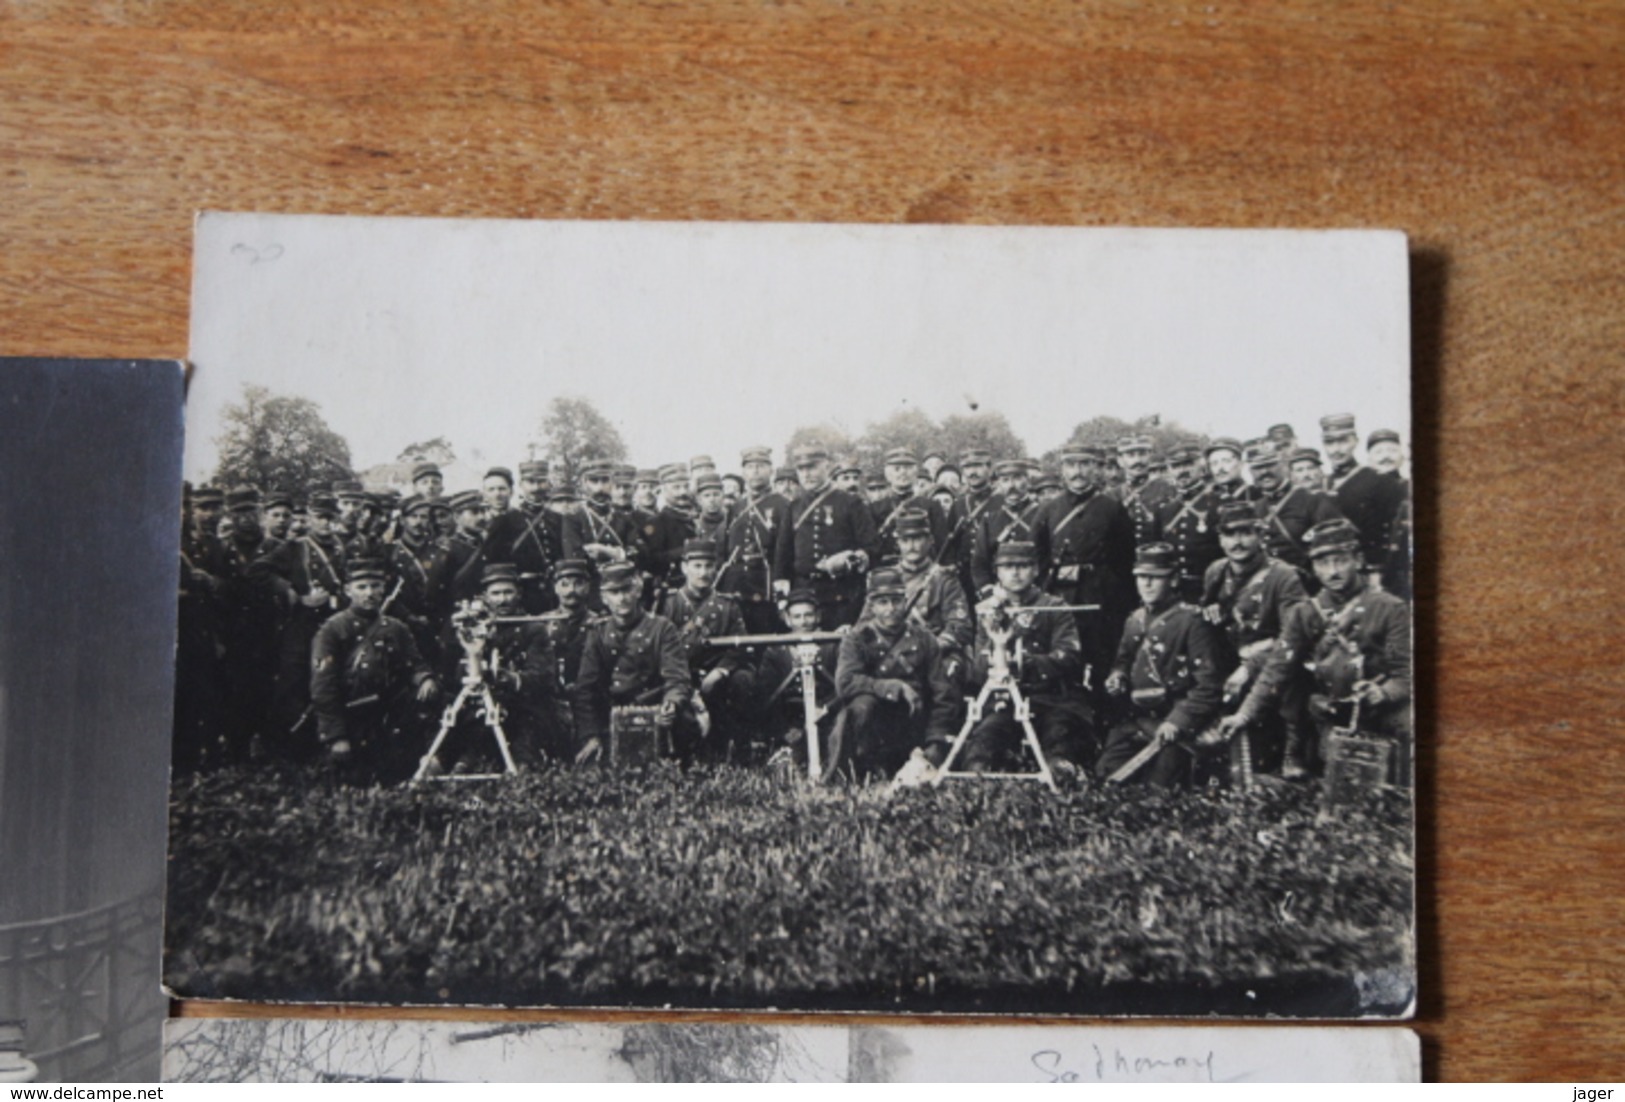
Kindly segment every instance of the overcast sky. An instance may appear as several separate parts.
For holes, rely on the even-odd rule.
[[[1275,421],[1293,422],[1302,438],[1317,440],[1320,414],[1354,412],[1362,435],[1379,426],[1409,434],[1409,312],[1405,239],[1395,232],[1173,230],[776,224],[528,222],[204,214],[197,226],[186,473],[201,480],[215,468],[221,411],[250,382],[317,401],[330,425],[348,439],[358,469],[394,459],[406,444],[444,435],[469,462],[516,464],[553,396],[586,396],[621,430],[633,462],[645,467],[706,452],[735,469],[740,448],[762,442],[776,451],[797,426],[832,421],[852,433],[903,408],[919,408],[934,419],[978,409],[1002,412],[1035,455],[1059,444],[1077,423],[1102,413],[1130,420],[1154,412],[1210,435],[1258,436]]]

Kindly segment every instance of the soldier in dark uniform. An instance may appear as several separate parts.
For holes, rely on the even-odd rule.
[[[480,577],[486,562],[484,555],[486,509],[484,500],[478,491],[469,490],[457,494],[448,501],[455,528],[447,539],[448,554],[447,567],[450,577],[448,589],[452,604],[472,599],[478,594]]]
[[[294,502],[292,495],[286,491],[274,490],[264,496],[261,509],[264,530],[268,539],[281,542],[288,539],[293,520]]]
[[[411,486],[414,494],[436,504],[436,523],[441,535],[450,538],[455,527],[444,490],[444,475],[438,465],[432,462],[419,462],[413,466],[411,473]]]
[[[738,596],[748,634],[769,634],[780,629],[780,619],[774,598],[788,593],[794,564],[788,501],[770,491],[771,453],[767,447],[747,447],[741,457],[746,489],[726,527],[718,549],[724,566],[718,587]]]
[[[1076,612],[1088,686],[1098,690],[1099,678],[1112,661],[1112,649],[1132,605],[1130,573],[1134,560],[1133,525],[1121,503],[1099,490],[1094,481],[1098,458],[1081,448],[1069,446],[1061,454],[1063,493],[1037,510],[1033,522],[1033,541],[1039,560],[1041,585],[1068,605],[1099,604],[1099,610]]]
[[[804,767],[807,761],[806,718],[802,688],[796,674],[795,655],[790,646],[767,646],[761,652],[753,683],[759,713],[769,744],[779,748],[768,761],[770,768],[781,757]],[[835,674],[838,664],[839,642],[829,641],[817,644],[814,699],[818,707],[829,709],[819,722],[821,740],[826,740],[834,719],[833,703],[836,699]],[[786,597],[784,617],[788,633],[809,634],[820,631],[817,598],[809,589],[791,590]]]
[[[647,543],[657,510],[643,508],[636,504],[638,471],[632,464],[616,464],[613,469],[611,487],[611,503],[615,512],[631,522],[628,526],[633,534],[631,558],[643,573],[649,573],[648,563],[649,553]]]
[[[183,482],[183,513],[176,655],[172,765],[179,774],[200,768],[213,746],[216,752],[224,715],[221,694],[221,642],[217,617],[216,578],[197,564],[221,561],[220,544],[217,531],[225,495],[210,485],[193,490]],[[200,499],[209,502],[206,511],[199,508]]]
[[[884,567],[870,572],[867,588],[868,618],[858,625],[840,642],[836,678],[839,694],[845,702],[831,737],[830,770],[850,770],[858,780],[895,774],[914,749],[952,738],[953,716],[961,701],[944,676],[938,642],[927,628],[910,620],[905,612],[906,589],[899,571]]]
[[[380,612],[386,593],[387,575],[381,562],[363,559],[349,562],[345,589],[349,606],[327,620],[317,632],[312,647],[311,695],[320,744],[330,759],[361,780],[394,780],[409,774],[423,742],[418,707],[435,699],[439,686],[404,624]]]
[[[963,479],[963,488],[947,515],[948,536],[938,555],[938,561],[954,567],[967,597],[979,591],[973,571],[973,561],[977,532],[981,519],[993,505],[996,497],[991,480],[991,453],[975,447],[961,454],[959,466]]]
[[[1360,532],[1362,561],[1371,581],[1380,584],[1381,566],[1387,556],[1391,526],[1400,507],[1409,495],[1402,481],[1384,476],[1371,467],[1359,465],[1354,456],[1358,441],[1353,414],[1337,414],[1321,418],[1323,445],[1330,463],[1329,486],[1340,512]]]
[[[1031,481],[1031,492],[1035,505],[1041,505],[1059,496],[1063,489],[1062,484],[1057,474],[1046,471],[1041,473]]]
[[[332,494],[318,491],[308,498],[309,528],[305,536],[272,544],[249,569],[275,594],[280,613],[273,708],[264,748],[293,761],[313,759],[317,748],[311,725],[299,723],[310,702],[309,672],[312,641],[320,625],[342,606],[344,549],[342,539],[334,529],[339,510]]]
[[[1157,539],[1157,518],[1163,507],[1176,497],[1177,493],[1172,485],[1151,475],[1150,466],[1154,442],[1150,435],[1132,434],[1120,438],[1117,444],[1117,461],[1124,475],[1119,497],[1129,515],[1134,528],[1136,546]]]
[[[698,476],[695,481],[695,508],[694,525],[696,538],[706,539],[717,545],[721,545],[730,517],[723,497],[723,483],[720,476],[714,472]]]
[[[637,469],[635,473],[632,504],[634,508],[642,513],[651,516],[658,510],[658,497],[659,479],[657,471],[650,469]]]
[[[552,574],[553,564],[564,558],[563,535],[563,518],[548,508],[545,501],[536,502],[534,495],[546,481],[546,464],[526,463],[520,465],[522,485],[527,489],[517,508],[505,512],[491,521],[485,533],[483,555],[485,563],[511,563],[517,568],[525,611],[533,615],[550,611],[556,607]]]
[[[477,644],[480,669],[500,710],[500,722],[516,762],[533,767],[550,758],[565,760],[570,745],[560,742],[553,714],[558,693],[548,629],[540,622],[492,622],[487,638]],[[502,768],[498,750],[485,718],[472,704],[464,704],[451,735],[441,747],[434,767],[437,771],[489,771]],[[481,599],[494,618],[524,616],[518,572],[512,563],[490,563],[483,568]]]
[[[1072,778],[1094,761],[1100,748],[1092,711],[1083,692],[1081,678],[1082,657],[1076,618],[1067,610],[1006,612],[1010,608],[1039,609],[1064,603],[1037,587],[1038,560],[1032,543],[1012,540],[999,547],[995,557],[997,587],[979,606],[969,691],[979,690],[989,676],[994,645],[990,632],[1009,630],[1008,655],[1018,685],[1031,710],[1033,726],[1052,772],[1060,779]],[[1010,768],[1007,759],[1018,755],[1024,734],[1010,707],[988,710],[967,738],[961,764],[968,771],[992,771]],[[933,764],[940,765],[946,754],[946,745],[926,749]]]
[[[1317,449],[1304,447],[1296,449],[1287,456],[1292,486],[1318,493],[1326,493],[1326,480],[1320,453]]]
[[[627,562],[637,566],[640,539],[632,517],[615,509],[611,497],[614,464],[607,460],[593,460],[583,464],[582,477],[586,498],[577,511],[564,517],[562,528],[564,555],[569,558],[587,560],[599,567],[614,562]]]
[[[1204,577],[1209,566],[1222,557],[1217,528],[1216,508],[1210,488],[1204,478],[1201,452],[1192,445],[1182,445],[1171,450],[1168,460],[1175,493],[1158,508],[1155,529],[1156,541],[1174,545],[1179,560],[1178,589],[1182,600],[1196,601],[1201,597]]]
[[[1282,457],[1268,445],[1251,452],[1247,459],[1253,481],[1247,496],[1254,505],[1262,522],[1261,532],[1264,550],[1269,556],[1298,569],[1305,580],[1313,578],[1304,536],[1314,525],[1339,517],[1336,506],[1327,496],[1292,486]]]
[[[1360,533],[1348,520],[1338,519],[1318,526],[1309,533],[1310,556],[1322,590],[1289,612],[1278,644],[1243,705],[1221,725],[1229,732],[1258,721],[1298,671],[1309,671],[1314,679],[1307,708],[1322,737],[1339,726],[1390,739],[1395,744],[1390,769],[1396,782],[1409,784],[1411,752],[1411,629],[1409,607],[1402,599],[1370,586],[1365,577]]]
[[[1109,778],[1153,741],[1161,748],[1157,754],[1130,779],[1173,788],[1191,783],[1195,738],[1218,716],[1228,664],[1224,639],[1195,606],[1179,602],[1174,584],[1178,567],[1175,549],[1169,544],[1152,544],[1138,549],[1133,570],[1143,605],[1128,619],[1107,684],[1108,694],[1122,701],[1124,716],[1112,727],[1095,771],[1102,779]]]
[[[333,481],[331,489],[339,510],[334,529],[347,546],[355,539],[367,534],[364,526],[366,506],[368,502],[367,495],[361,482],[347,479]]]
[[[587,628],[573,694],[576,746],[575,761],[579,764],[595,761],[607,750],[612,707],[658,703],[663,722],[673,724],[692,695],[687,657],[680,630],[667,619],[643,611],[639,602],[641,584],[636,568],[629,563],[611,562],[600,569],[602,596],[609,615]]]
[[[587,629],[593,621],[593,570],[587,561],[566,559],[558,562],[553,569],[557,607],[548,625],[556,691],[553,716],[559,756],[572,751],[580,744],[575,735],[572,701],[578,676]]]
[[[221,540],[219,530],[224,510],[225,494],[220,488],[208,485],[196,489],[191,495],[190,510],[190,523],[183,532],[182,551],[196,566],[201,567],[220,553]]]
[[[798,447],[795,459],[799,475],[805,480],[804,496],[792,504],[790,513],[793,547],[793,586],[809,588],[818,595],[823,627],[830,630],[854,623],[861,611],[864,597],[864,576],[878,555],[879,540],[869,506],[829,483],[829,455],[821,444]]]
[[[382,610],[407,625],[422,656],[434,669],[440,669],[443,656],[441,633],[451,616],[451,573],[448,543],[436,533],[434,504],[415,495],[403,501],[400,538],[388,544],[384,561],[389,578],[389,590]]]
[[[646,570],[654,579],[646,598],[651,602],[657,599],[662,590],[679,588],[683,585],[682,560],[683,550],[687,542],[696,536],[695,510],[690,487],[688,470],[683,463],[670,463],[660,469],[662,497],[662,506],[650,526],[646,543],[648,550]]]
[[[718,565],[716,544],[706,538],[694,538],[685,545],[682,562],[684,586],[663,592],[651,611],[675,624],[681,634],[691,678],[697,689],[694,711],[681,712],[673,730],[674,749],[681,760],[703,757],[712,761],[726,760],[733,754],[745,754],[743,721],[752,685],[743,650],[708,645],[709,638],[747,633],[737,598],[715,590]],[[709,734],[703,732],[699,715],[709,715]]]
[[[1236,438],[1222,437],[1210,442],[1204,452],[1211,482],[1210,491],[1215,507],[1223,502],[1246,497],[1247,486],[1243,478],[1243,446]]]
[[[803,496],[804,490],[799,479],[799,475],[793,466],[787,466],[778,469],[775,473],[773,481],[773,490],[787,501],[793,503]]]
[[[545,508],[551,487],[550,467],[547,461],[531,459],[520,463],[518,467],[518,483],[519,497],[516,508],[530,517]]]
[[[281,614],[265,573],[251,569],[274,544],[265,538],[259,517],[260,491],[250,486],[239,486],[224,496],[230,534],[200,568],[214,578],[215,607],[222,645],[221,664],[224,709],[222,741],[209,749],[223,752],[224,761],[246,761],[255,737],[275,730],[268,726],[272,712]]]
[[[883,565],[894,565],[898,558],[895,524],[903,509],[923,512],[928,516],[934,543],[939,544],[946,538],[946,519],[940,507],[928,497],[918,496],[915,485],[920,466],[912,451],[899,447],[887,452],[884,461],[884,476],[889,490],[885,497],[870,504],[879,541],[879,562]]]
[[[1402,477],[1403,448],[1399,433],[1390,429],[1378,429],[1367,438],[1367,454],[1369,465],[1381,475],[1400,486],[1405,493],[1389,524],[1384,554],[1379,563],[1382,588],[1407,600],[1411,597],[1410,537],[1411,527],[1411,503],[1409,482]]]
[[[832,470],[831,479],[839,489],[855,496],[863,496],[864,482],[862,469],[855,461],[847,459],[839,462]]]
[[[864,494],[863,499],[870,508],[873,515],[874,507],[888,501],[891,495],[890,486],[882,472],[874,471],[864,477]]]
[[[906,508],[895,527],[900,556],[895,568],[903,580],[905,588],[904,606],[908,617],[928,629],[938,641],[946,680],[962,695],[967,665],[966,658],[975,634],[975,627],[964,591],[953,571],[935,562],[934,545],[928,517],[921,511]],[[860,616],[860,623],[871,614],[867,606]]]
[[[996,489],[993,501],[982,513],[972,534],[971,572],[974,596],[981,597],[990,593],[996,581],[993,560],[999,547],[1010,541],[1031,542],[1034,522],[1039,505],[1029,497],[1030,470],[1022,460],[1004,460],[996,466]]]
[[[500,466],[493,466],[486,471],[481,481],[480,492],[485,505],[488,524],[495,521],[510,511],[514,492],[514,473],[508,468]]]
[[[1299,447],[1294,429],[1289,423],[1279,423],[1271,426],[1267,431],[1266,437],[1274,446],[1277,453],[1283,456],[1288,456]]]
[[[1294,567],[1268,554],[1262,532],[1263,522],[1250,502],[1229,502],[1219,508],[1218,525],[1225,558],[1209,566],[1200,603],[1206,620],[1223,630],[1238,662],[1224,684],[1224,704],[1236,708],[1264,669],[1292,607],[1308,598],[1301,576]],[[1306,758],[1307,684],[1301,677],[1284,686],[1278,706],[1242,737],[1248,737],[1253,768],[1260,773],[1280,771],[1287,777],[1303,776]]]

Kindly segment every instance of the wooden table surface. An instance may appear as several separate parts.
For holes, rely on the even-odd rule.
[[[1625,743],[1620,602],[1625,306],[1625,6],[1599,3],[1320,4],[956,3],[459,3],[66,2],[14,0],[0,9],[0,348],[6,354],[183,356],[186,350],[191,219],[198,208],[442,216],[1403,228],[1413,240],[1421,712],[1423,993],[1419,1017],[1430,1078],[1625,1078]]]

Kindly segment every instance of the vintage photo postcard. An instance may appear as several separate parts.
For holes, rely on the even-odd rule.
[[[505,222],[206,214],[198,219],[165,977],[176,995],[270,1000],[1170,1016],[1404,1017],[1415,1000],[1409,498],[1409,315],[1406,240],[1395,232]]]
[[[181,474],[183,369],[176,361],[0,359],[0,469],[9,475],[0,494],[0,1082],[131,1082],[157,1079],[166,1001],[159,986],[166,803],[176,635],[176,565]]]
[[[533,1023],[288,1019],[176,1019],[165,1025],[164,1077],[167,1082],[864,1082],[1151,1083],[1420,1082],[1420,1053],[1417,1035],[1404,1028],[1261,1026],[1244,1028],[1112,1026],[1105,1027],[714,1023],[674,1022]]]

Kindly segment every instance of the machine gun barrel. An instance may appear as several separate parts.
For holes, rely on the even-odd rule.
[[[1096,611],[1102,607],[1098,604],[1073,604],[1069,605],[1033,606],[1001,606],[999,611],[1010,614],[1031,612],[1090,611]]]
[[[739,647],[790,646],[840,641],[845,637],[843,632],[828,631],[793,634],[774,634],[719,636],[711,637],[705,640],[707,645],[719,647]]]

